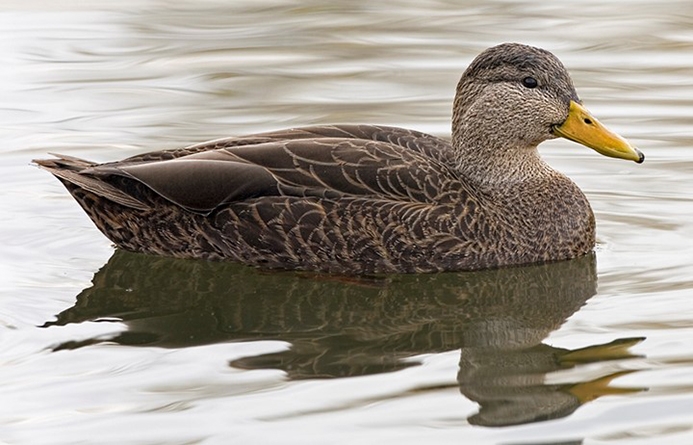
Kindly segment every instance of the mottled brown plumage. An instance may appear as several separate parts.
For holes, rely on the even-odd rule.
[[[573,258],[588,252],[594,247],[594,218],[587,200],[575,184],[540,160],[536,145],[559,134],[574,139],[611,156],[627,156],[564,131],[578,99],[567,72],[555,56],[543,50],[517,44],[503,44],[484,51],[464,73],[458,85],[453,109],[452,142],[402,128],[367,125],[317,126],[218,140],[175,150],[153,152],[111,163],[97,164],[66,156],[36,162],[59,178],[99,228],[116,245],[127,250],[177,257],[236,261],[263,267],[354,273],[427,272],[450,270],[468,270]],[[642,161],[642,154],[628,151],[629,159]]]

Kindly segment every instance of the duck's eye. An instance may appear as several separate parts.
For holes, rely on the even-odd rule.
[[[535,78],[531,77],[525,77],[522,81],[523,85],[528,88],[535,88],[538,86],[538,82]]]

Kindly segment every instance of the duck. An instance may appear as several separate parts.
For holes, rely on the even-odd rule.
[[[517,43],[503,43],[484,50],[468,65],[457,84],[452,111],[450,140],[413,130],[383,125],[349,124],[309,126],[214,140],[180,148],[149,152],[114,162],[96,163],[64,154],[33,162],[58,178],[102,233],[120,249],[154,255],[238,262],[265,269],[284,269],[354,275],[478,270],[573,259],[592,252],[595,245],[595,218],[587,198],[574,182],[548,165],[537,152],[539,143],[562,136],[606,156],[642,163],[645,155],[623,138],[605,127],[584,106],[565,67],[555,55],[544,49]]]

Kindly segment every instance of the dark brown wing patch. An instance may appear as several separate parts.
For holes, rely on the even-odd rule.
[[[276,180],[265,168],[255,165],[229,161],[181,158],[183,159],[131,165],[115,169],[108,169],[110,173],[128,176],[141,182],[157,193],[180,206],[193,211],[206,213],[223,203],[261,196],[278,194]]]

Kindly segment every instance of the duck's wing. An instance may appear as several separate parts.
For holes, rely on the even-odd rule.
[[[411,149],[401,144],[369,139],[332,137],[284,138],[277,132],[268,140],[260,138],[260,142],[240,144],[224,148],[208,149],[170,159],[156,159],[130,158],[122,162],[98,165],[81,170],[81,174],[108,181],[107,176],[118,176],[134,179],[173,203],[194,212],[207,213],[224,204],[269,196],[288,196],[338,199],[347,196],[422,203],[442,203],[457,199],[463,186],[454,171],[444,163],[426,154],[424,150]]]

